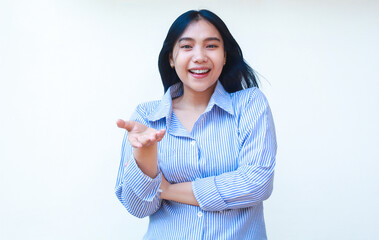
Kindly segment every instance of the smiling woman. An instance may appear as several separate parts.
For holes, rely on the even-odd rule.
[[[139,104],[130,121],[118,120],[116,125],[127,130],[122,147],[122,157],[116,184],[116,195],[129,212],[138,217],[150,217],[149,227],[144,239],[266,239],[262,202],[270,196],[272,190],[276,150],[276,141],[274,125],[270,109],[266,99],[258,87],[253,71],[244,61],[241,50],[222,20],[209,10],[187,11],[177,18],[169,30],[159,57],[159,68],[166,93],[161,100]]]
[[[207,21],[200,19],[189,24],[175,45],[172,56],[170,58],[170,66],[174,68],[183,85],[184,94],[178,97],[173,100],[173,108],[176,115],[184,127],[190,132],[195,122],[204,111],[215,88],[218,78],[222,71],[226,59],[223,41],[217,29]],[[195,100],[197,104],[191,104]]]
[[[207,90],[206,95],[210,96],[213,91],[218,78],[222,71],[226,59],[223,41],[217,29],[210,23],[202,19],[191,23],[190,23],[180,38],[175,45],[172,56],[170,58],[170,66],[175,69],[175,70],[183,84],[184,91],[189,93],[193,91],[202,93]]]

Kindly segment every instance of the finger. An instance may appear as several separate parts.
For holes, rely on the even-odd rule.
[[[140,136],[138,137],[138,141],[144,146],[148,146],[152,144],[151,143],[155,140],[155,138],[149,137],[145,135]]]
[[[155,134],[156,141],[158,142],[163,138],[162,133],[158,132]]]
[[[124,120],[120,119],[119,118],[116,122],[117,126],[120,128],[124,128],[125,122]]]
[[[159,131],[156,133],[156,136],[157,140],[156,141],[158,142],[162,140],[165,135],[166,131],[167,130],[163,129]]]
[[[142,147],[142,144],[138,141],[137,137],[130,137],[129,135],[128,140],[130,144],[133,148],[138,148]]]
[[[161,131],[156,131],[154,134],[154,136],[150,138],[152,141],[157,142],[161,141],[165,134],[165,130],[159,130]]]
[[[161,136],[159,132],[160,131],[156,131],[153,133],[151,133],[148,135],[143,136],[146,138],[142,138],[141,141],[145,141],[144,144],[150,145],[154,143],[158,143],[156,142],[161,141],[159,139]]]
[[[131,131],[133,128],[135,124],[133,121],[125,121],[121,119],[119,119],[118,121],[117,119],[117,123],[116,121],[118,127],[121,128],[128,130],[126,131]]]

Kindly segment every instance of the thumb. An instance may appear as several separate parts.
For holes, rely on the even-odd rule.
[[[120,128],[127,129],[125,130],[130,131],[132,130],[134,126],[134,122],[130,121],[125,121],[121,119],[118,119],[116,122],[117,126]]]

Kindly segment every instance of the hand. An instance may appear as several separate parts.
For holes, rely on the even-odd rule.
[[[165,134],[165,130],[164,129],[160,130],[155,130],[157,129],[150,128],[138,122],[132,121],[125,121],[121,119],[117,120],[117,126],[120,128],[126,129],[128,132],[128,140],[130,143],[132,147],[137,148],[147,147],[157,143],[158,142],[162,140]]]

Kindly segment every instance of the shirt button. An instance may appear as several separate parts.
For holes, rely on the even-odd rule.
[[[196,144],[196,141],[192,141],[191,144],[193,146],[197,145]]]
[[[201,212],[199,212],[197,213],[198,217],[202,217],[203,215],[203,213]]]

